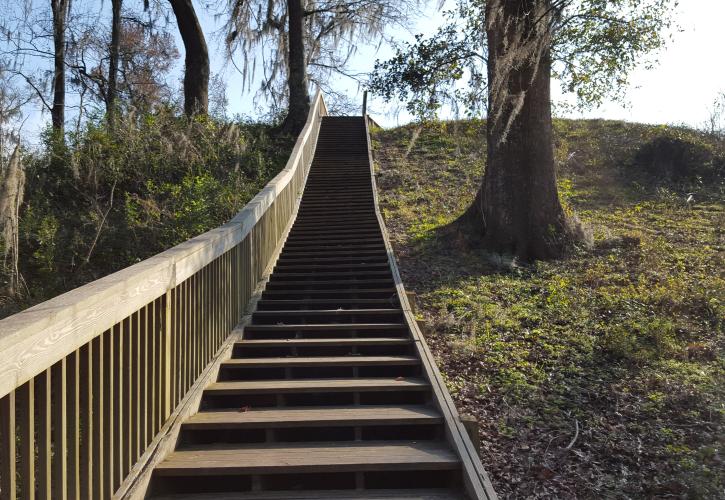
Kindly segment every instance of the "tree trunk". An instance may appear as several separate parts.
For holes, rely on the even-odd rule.
[[[554,160],[550,92],[550,43],[548,23],[550,0],[492,0],[487,4],[486,20],[489,55],[488,61],[489,109],[487,124],[487,164],[481,185],[474,201],[462,218],[467,223],[482,231],[484,247],[495,252],[513,254],[525,260],[553,258],[559,255],[571,240],[568,222],[558,197]]]
[[[289,96],[288,113],[282,126],[282,130],[293,135],[299,134],[305,124],[310,107],[310,97],[308,91],[304,41],[304,15],[303,0],[288,0],[288,82]]]
[[[61,136],[64,132],[65,104],[66,97],[65,78],[65,33],[68,10],[70,0],[51,0],[51,5],[53,21],[54,63],[53,94],[53,105],[51,111],[51,117],[53,130]]]
[[[208,113],[208,89],[210,72],[208,51],[203,32],[196,15],[191,0],[169,0],[173,9],[185,48],[184,103],[184,111],[189,116]]]
[[[106,95],[106,107],[108,123],[111,128],[113,128],[115,116],[115,111],[117,95],[117,80],[119,60],[121,29],[121,14],[122,0],[112,0],[112,22],[111,41],[109,49],[109,66],[108,85]]]

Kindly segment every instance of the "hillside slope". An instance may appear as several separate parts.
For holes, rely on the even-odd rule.
[[[482,172],[485,143],[484,123],[474,121],[438,123],[375,131],[374,144],[380,202],[407,288],[418,293],[419,318],[426,323],[427,337],[461,412],[479,417],[483,462],[502,498],[722,498],[725,484],[723,454],[725,430],[725,367],[723,325],[725,282],[723,275],[725,208],[721,181],[711,174],[723,165],[723,144],[687,130],[603,121],[556,121],[556,140],[560,191],[567,210],[574,210],[594,234],[594,249],[581,250],[563,260],[526,266],[470,249],[440,231],[470,204]],[[678,173],[677,153],[678,140],[686,146],[680,157],[691,171]]]

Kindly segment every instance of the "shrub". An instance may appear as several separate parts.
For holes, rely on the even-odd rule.
[[[725,166],[725,157],[713,143],[705,141],[703,137],[685,129],[667,128],[658,128],[658,133],[639,147],[634,156],[634,167],[646,174],[662,181],[691,182],[711,181],[723,176],[723,170]]]
[[[20,215],[20,271],[29,287],[29,299],[20,303],[0,300],[1,317],[137,262],[227,221],[251,199],[286,163],[292,143],[291,138],[273,138],[268,125],[238,121],[221,122],[208,117],[187,118],[164,109],[152,114],[119,116],[113,131],[107,128],[102,117],[89,121],[83,129],[62,143],[48,133],[40,150],[26,153],[27,194]]]

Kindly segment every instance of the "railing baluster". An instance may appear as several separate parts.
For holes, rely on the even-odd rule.
[[[51,499],[51,460],[52,454],[51,437],[51,424],[52,420],[51,409],[51,370],[47,368],[44,372],[35,377],[35,394],[36,414],[38,419],[37,426],[37,440],[38,458],[36,482],[38,493],[38,498],[45,499]]]
[[[67,438],[68,447],[67,464],[68,477],[67,478],[68,498],[71,500],[80,500],[80,461],[79,454],[80,448],[79,444],[80,434],[80,404],[79,397],[80,383],[79,379],[80,375],[80,362],[79,351],[76,351],[67,357],[68,362],[67,369],[67,427],[68,431]]]
[[[19,387],[16,392],[17,415],[19,438],[19,468],[21,499],[26,500],[30,500],[35,498],[35,454],[34,431],[34,379],[32,379]]]
[[[122,336],[122,350],[120,371],[122,375],[121,395],[123,412],[121,430],[122,454],[120,455],[121,461],[121,466],[119,469],[120,476],[118,486],[130,469],[132,438],[132,411],[131,407],[132,403],[131,399],[132,375],[133,371],[131,367],[131,343],[133,335],[131,329],[131,322],[128,317],[122,321],[123,338]]]
[[[80,429],[79,469],[80,485],[79,493],[80,498],[87,499],[91,498],[93,493],[93,422],[92,423],[94,394],[93,387],[93,356],[92,343],[84,346],[80,349],[80,369],[79,380],[80,412],[81,418]]]
[[[149,365],[148,361],[149,343],[148,313],[151,306],[150,304],[142,308],[139,313],[138,334],[137,340],[139,348],[138,349],[137,374],[138,398],[139,398],[137,407],[138,423],[137,439],[138,445],[137,454],[137,458],[141,456],[145,450],[148,443],[148,424],[149,420],[148,415],[149,411],[148,396],[149,382],[150,384],[148,369]]]
[[[91,342],[92,373],[90,390],[95,390],[92,399],[93,414],[92,419],[92,441],[93,459],[91,463],[93,483],[91,489],[93,498],[104,499],[105,487],[106,462],[108,455],[107,441],[110,434],[104,432],[104,412],[106,408],[105,398],[109,398],[107,378],[104,374],[105,349],[104,345],[107,335],[106,331]]]
[[[53,469],[52,480],[52,495],[54,499],[63,500],[67,498],[68,479],[67,460],[68,445],[67,436],[67,397],[66,388],[67,380],[66,375],[67,359],[66,357],[51,367],[52,396],[54,400],[52,405],[53,425],[53,456],[52,465]]]
[[[162,399],[163,405],[162,418],[160,419],[159,428],[171,413],[172,389],[173,387],[171,377],[172,361],[173,357],[172,348],[172,312],[173,292],[171,289],[165,294],[164,307],[163,342],[161,346],[161,352],[163,363],[163,395]]]
[[[16,391],[12,391],[0,399],[0,492],[5,499],[12,500],[16,500],[17,496],[16,469]]]
[[[112,433],[113,437],[113,467],[112,476],[113,492],[117,489],[121,482],[123,467],[123,401],[123,367],[121,366],[123,359],[123,328],[122,324],[118,324],[113,328],[112,343],[113,365],[114,373],[113,396],[114,404],[113,425]]]
[[[117,386],[116,382],[118,378],[115,354],[117,351],[115,347],[116,327],[108,331],[102,345],[103,349],[104,385],[104,413],[102,438],[104,442],[105,456],[104,461],[103,498],[110,498],[115,490],[114,485],[114,476],[117,447],[115,436],[115,430],[117,426],[117,416],[118,410],[114,401],[118,398]]]

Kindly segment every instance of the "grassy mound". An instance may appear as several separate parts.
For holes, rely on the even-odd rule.
[[[456,218],[470,203],[482,173],[485,155],[484,123],[473,121],[415,125],[375,132],[374,141],[381,205],[407,288],[418,293],[420,319],[428,322],[427,337],[461,413],[476,415],[481,421],[482,459],[501,497],[593,498],[658,497],[721,498],[725,484],[723,449],[725,442],[725,367],[724,346],[725,280],[723,273],[725,210],[721,180],[657,175],[655,164],[640,169],[643,155],[658,136],[676,134],[684,141],[696,141],[710,153],[713,166],[725,158],[723,143],[691,131],[605,121],[557,121],[555,125],[560,194],[567,210],[574,211],[594,232],[595,248],[560,260],[523,267],[505,257],[467,251],[438,230]]]

